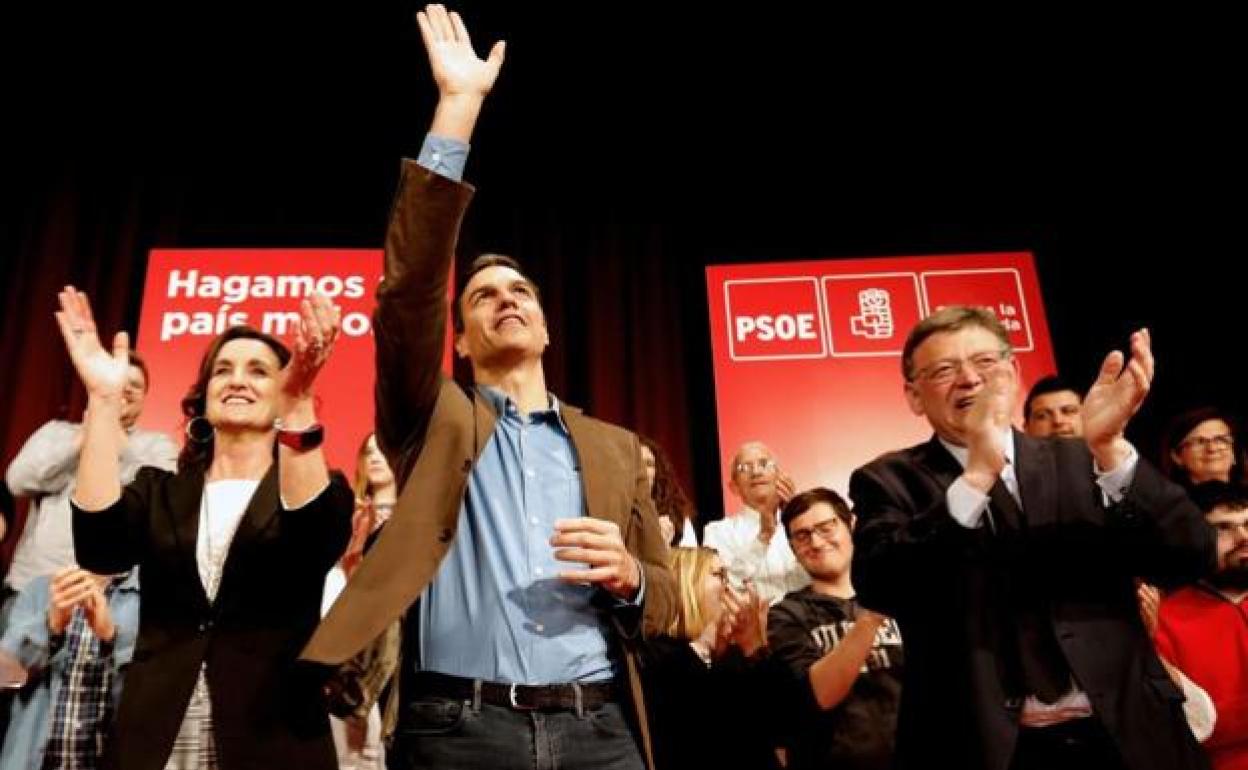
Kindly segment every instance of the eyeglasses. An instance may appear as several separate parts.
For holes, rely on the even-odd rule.
[[[709,573],[712,577],[718,578],[722,582],[727,583],[729,575],[727,568],[723,567]]]
[[[799,547],[805,548],[813,542],[813,536],[817,534],[826,541],[830,540],[833,533],[844,524],[839,517],[834,517],[817,524],[810,528],[792,531],[789,536],[790,540]]]
[[[734,469],[735,473],[740,474],[748,474],[754,471],[761,473],[766,473],[778,467],[773,459],[764,458],[751,462],[739,462],[735,464]]]
[[[1231,434],[1222,434],[1210,437],[1203,437],[1199,436],[1190,438],[1185,440],[1179,444],[1180,450],[1191,448],[1195,448],[1202,451],[1212,449],[1220,450],[1225,449],[1231,449],[1234,444],[1234,440]]]
[[[965,364],[969,364],[975,372],[982,375],[988,372],[1011,357],[1011,352],[1008,348],[994,351],[985,351],[974,354],[965,359],[947,359],[939,360],[915,372],[911,381],[922,379],[932,384],[946,384],[954,381]]]
[[[1217,522],[1212,525],[1219,535],[1232,535],[1238,531],[1243,530],[1244,534],[1248,536],[1248,520],[1235,522],[1227,521]]]

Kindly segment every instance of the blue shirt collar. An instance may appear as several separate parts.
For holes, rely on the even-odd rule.
[[[478,393],[489,402],[499,417],[518,412],[515,402],[502,390],[492,386],[478,384],[476,388]],[[529,421],[552,421],[559,425],[565,434],[570,434],[562,413],[561,403],[554,394],[548,393],[549,409],[529,412]]]

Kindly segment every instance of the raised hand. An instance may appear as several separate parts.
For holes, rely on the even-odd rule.
[[[1002,439],[1003,432],[1010,424],[1017,384],[1010,371],[1003,370],[986,373],[984,386],[975,396],[964,423],[965,438],[968,454],[965,476],[973,486],[985,492],[990,489],[1004,468],[1006,457]]]
[[[780,506],[784,506],[796,493],[796,486],[792,478],[782,470],[777,467],[776,476],[776,491]]]
[[[730,589],[723,593],[724,613],[732,618],[731,626],[732,640],[748,658],[767,645],[767,615],[769,608],[767,602],[761,599],[751,581],[747,582],[745,594],[735,595]]]
[[[292,357],[283,372],[283,393],[290,398],[303,398],[310,394],[314,380],[328,359],[341,328],[341,309],[320,293],[315,293],[300,302],[300,322],[297,327]]]
[[[1151,349],[1151,335],[1147,329],[1140,329],[1130,337],[1131,358],[1124,363],[1124,355],[1119,351],[1113,351],[1106,356],[1099,373],[1083,402],[1082,409],[1084,436],[1102,470],[1112,470],[1123,455],[1125,441],[1123,435],[1130,419],[1139,409],[1149,391],[1154,374],[1155,364]]]
[[[481,99],[490,91],[498,75],[505,56],[505,44],[502,40],[494,44],[486,60],[479,58],[473,48],[467,29],[458,13],[448,11],[441,4],[431,4],[417,14],[417,21],[428,56],[435,81],[442,97],[468,96]]]
[[[55,315],[73,365],[90,396],[120,399],[125,387],[129,366],[129,340],[126,332],[118,332],[113,338],[111,351],[103,348],[86,294],[78,291],[72,286],[66,286],[58,295],[60,309]]]

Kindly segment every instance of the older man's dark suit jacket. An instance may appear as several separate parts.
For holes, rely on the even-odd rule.
[[[1047,617],[1070,669],[1132,770],[1172,770],[1207,766],[1181,712],[1182,697],[1159,662],[1138,613],[1133,578],[1140,577],[1165,585],[1192,579],[1213,568],[1214,538],[1199,512],[1181,491],[1141,458],[1124,500],[1107,509],[1095,480],[1091,455],[1082,440],[1037,440],[1015,432],[1015,466],[1027,529],[1019,536],[995,534],[986,526],[969,530],[951,519],[945,493],[963,469],[934,436],[929,442],[880,457],[852,474],[849,490],[858,519],[852,577],[861,602],[898,619],[908,655],[896,743],[900,768],[945,767],[1003,770],[1009,765],[1018,731],[1019,699],[1008,691],[1001,663],[1012,650],[1010,584],[1033,577],[1048,606]]]
[[[436,573],[453,540],[470,473],[494,431],[496,415],[487,401],[443,376],[440,366],[446,333],[447,283],[460,224],[473,190],[469,186],[445,178],[406,160],[386,239],[385,274],[374,319],[377,350],[376,422],[378,439],[402,487],[394,515],[305,650],[302,658],[326,664],[341,664],[371,642],[416,600]],[[675,585],[666,564],[667,554],[645,480],[636,435],[592,418],[567,405],[560,407],[581,465],[587,515],[617,523],[627,548],[640,560],[646,584],[642,612],[623,610],[615,613],[616,641],[623,642],[631,692],[644,745],[649,746],[636,658],[630,643],[639,633],[664,631],[675,612]]]

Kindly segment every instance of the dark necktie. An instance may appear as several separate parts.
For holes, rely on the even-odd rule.
[[[1071,688],[1071,675],[1048,618],[1047,604],[1035,587],[1043,582],[1043,576],[1030,574],[1030,567],[1013,556],[1007,556],[1006,568],[1012,571],[1008,596],[1017,642],[1018,666],[1023,688],[1043,703],[1053,703]],[[1016,547],[1008,549],[1007,554],[1021,555],[1025,551],[1026,519],[1024,512],[999,478],[989,492],[990,505],[995,516],[998,537],[1013,543]]]

